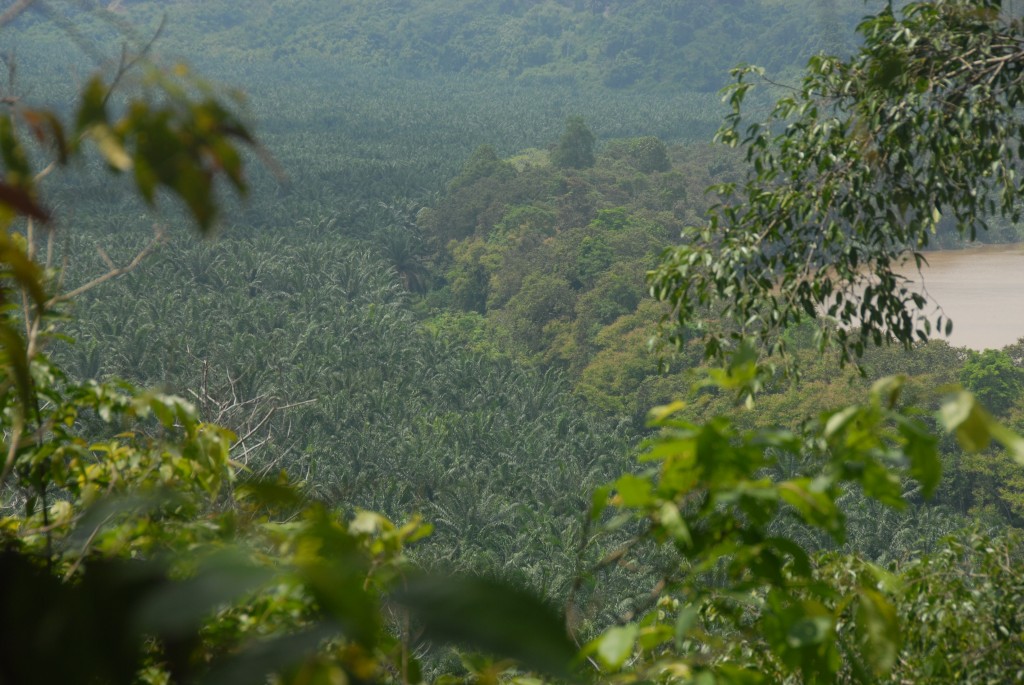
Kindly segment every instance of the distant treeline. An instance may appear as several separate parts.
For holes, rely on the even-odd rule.
[[[324,56],[341,64],[384,67],[405,75],[428,78],[436,74],[480,74],[563,85],[598,84],[612,88],[655,86],[699,92],[717,91],[728,79],[728,69],[740,62],[755,62],[777,72],[800,66],[817,51],[845,52],[851,48],[852,26],[880,2],[843,3],[832,0],[720,0],[716,2],[667,0],[398,0],[367,2],[360,0],[248,0],[244,5],[229,0],[158,2],[151,0],[127,0],[115,3],[92,3],[140,27],[165,12],[170,18],[165,41],[193,59],[220,59],[228,55],[242,62],[275,61],[304,65]]]

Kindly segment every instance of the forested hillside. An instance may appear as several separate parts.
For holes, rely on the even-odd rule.
[[[924,3],[896,22],[906,3],[811,0],[378,0],[122,0],[111,2],[0,2],[3,91],[1,220],[5,221],[0,339],[6,461],[0,481],[0,626],[37,625],[117,636],[107,645],[85,639],[72,654],[82,673],[45,666],[46,639],[21,652],[0,645],[0,684],[33,673],[68,682],[261,682],[270,671],[282,682],[506,683],[573,682],[990,682],[1021,667],[1023,482],[1024,358],[1022,344],[978,353],[943,343],[893,265],[927,246],[1017,239],[1020,189],[1015,169],[1021,30],[1013,3],[961,0]],[[13,589],[60,598],[69,610],[32,616]],[[983,65],[937,75],[959,48]],[[767,69],[732,77],[728,70],[745,61]]]
[[[211,2],[129,0],[115,4],[118,15],[142,26],[160,12],[167,12],[170,20],[164,47],[195,57],[205,68],[226,64],[276,63],[309,71],[330,71],[358,66],[383,67],[411,77],[433,80],[440,74],[496,77],[555,84],[565,88],[597,84],[616,89],[644,85],[683,91],[715,91],[726,83],[728,70],[740,62],[756,62],[774,70],[796,70],[810,55],[821,50],[847,52],[853,47],[852,25],[865,14],[865,8],[850,3],[765,0],[739,0],[705,4],[659,0],[619,1],[534,0],[490,2],[479,0],[368,3],[355,1],[251,2],[244,9],[223,0]]]
[[[836,40],[849,50],[852,25],[869,8],[812,2],[674,3],[644,2],[603,3],[381,2],[250,2],[243,8],[232,2],[120,2],[113,13],[98,13],[79,3],[50,1],[48,11],[30,11],[20,16],[4,38],[33,100],[61,102],[69,96],[74,83],[62,77],[69,63],[83,67],[114,59],[126,23],[138,43],[144,43],[167,17],[154,50],[168,61],[183,59],[207,76],[249,92],[249,110],[259,125],[262,140],[288,173],[288,189],[275,192],[276,178],[259,187],[276,200],[241,216],[240,225],[271,224],[339,210],[350,204],[439,193],[476,146],[489,143],[505,156],[556,140],[566,116],[583,113],[600,138],[654,135],[668,142],[709,140],[724,112],[715,91],[728,81],[728,69],[742,61],[770,64],[775,74],[794,73],[813,52]],[[515,66],[536,42],[551,46],[543,66]],[[77,41],[56,30],[49,14],[73,23]],[[628,74],[616,86],[604,83],[618,71]],[[446,53],[467,54],[448,65]],[[637,93],[643,93],[643,107],[636,107]]]
[[[839,47],[851,35],[839,27],[859,18],[860,8],[840,7],[840,3],[808,3],[810,12],[799,12],[799,5],[756,1],[719,3],[708,5],[665,2],[562,2],[556,1],[484,2],[470,0],[458,2],[316,3],[262,4],[240,16],[230,6],[205,3],[202,12],[189,15],[204,31],[205,45],[234,45],[241,57],[258,56],[294,63],[313,51],[339,61],[389,67],[416,77],[431,78],[437,73],[486,74],[556,83],[565,87],[593,82],[613,88],[661,84],[684,90],[718,90],[728,69],[738,61],[757,59],[774,68],[791,68],[818,49]]]

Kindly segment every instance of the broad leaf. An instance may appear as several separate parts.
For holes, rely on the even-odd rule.
[[[456,643],[466,647],[516,659],[529,669],[534,669],[562,678],[573,678],[570,665],[576,654],[576,649],[566,632],[564,619],[537,597],[518,588],[493,580],[471,577],[422,576],[410,580],[392,595],[395,601],[409,610],[415,622],[423,627],[425,637],[433,641]]]

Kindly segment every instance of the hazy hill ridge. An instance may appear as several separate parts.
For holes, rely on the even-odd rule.
[[[776,71],[801,66],[810,55],[821,50],[845,51],[853,25],[878,2],[841,3],[834,0],[431,0],[249,0],[243,4],[228,0],[158,2],[154,0],[124,0],[114,3],[94,3],[134,22],[167,12],[171,20],[164,43],[202,61],[232,59],[248,62],[266,60],[309,66],[318,57],[330,58],[337,65],[386,67],[404,75],[424,77],[439,73],[550,81],[567,85],[599,84],[612,88],[663,86],[682,91],[714,91],[726,82],[729,68],[741,62],[755,62]]]

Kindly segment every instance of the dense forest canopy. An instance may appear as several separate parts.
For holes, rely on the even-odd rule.
[[[639,84],[691,91],[715,91],[726,82],[728,69],[741,61],[754,61],[774,69],[794,69],[816,51],[847,52],[854,46],[851,27],[866,11],[856,3],[747,0],[706,4],[652,0],[621,2],[567,2],[547,0],[532,2],[488,2],[480,0],[369,3],[356,1],[251,2],[242,10],[231,2],[157,2],[130,0],[116,4],[118,14],[142,26],[158,12],[167,12],[170,20],[164,47],[188,55],[207,68],[218,69],[218,62],[269,62],[310,70],[309,57],[316,57],[315,71],[343,70],[358,65],[384,67],[415,78],[435,79],[438,73],[493,76],[556,83],[563,87],[598,83],[617,90]]]
[[[980,353],[948,346],[907,305],[921,306],[890,266],[930,244],[1017,240],[1019,101],[1024,42],[1017,3],[971,0],[923,2],[515,0],[273,1],[0,2],[2,209],[0,356],[4,463],[0,477],[0,626],[0,682],[134,683],[273,682],[516,683],[992,682],[1021,677],[1023,446],[1024,343]],[[866,264],[876,279],[859,302],[855,285]]]

